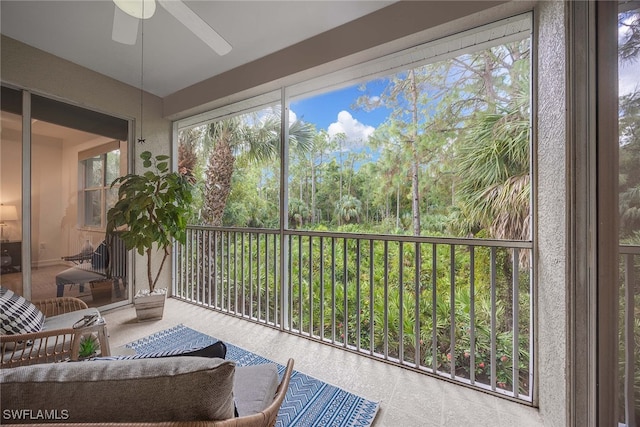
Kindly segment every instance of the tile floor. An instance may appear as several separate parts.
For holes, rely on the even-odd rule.
[[[380,403],[380,409],[374,422],[375,427],[480,426],[509,426],[534,427],[543,425],[537,409],[460,386],[315,342],[251,322],[174,299],[168,299],[163,320],[148,322],[137,322],[134,307],[121,308],[104,313],[108,325],[112,350],[129,342],[181,323],[189,327],[252,351],[282,364],[290,357],[295,358],[295,369]]]

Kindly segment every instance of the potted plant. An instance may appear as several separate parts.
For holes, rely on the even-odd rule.
[[[97,338],[93,334],[90,334],[82,336],[79,346],[79,354],[78,354],[81,359],[84,359],[92,357],[96,355],[99,348],[99,343]]]
[[[169,171],[169,156],[163,155],[154,156],[147,150],[140,154],[145,170],[143,174],[128,174],[113,181],[111,188],[118,187],[118,200],[107,214],[107,234],[117,233],[124,243],[127,250],[135,249],[140,255],[146,256],[146,273],[149,289],[138,291],[135,298],[136,311],[139,320],[148,320],[162,317],[166,289],[157,289],[158,280],[168,257],[173,240],[184,244],[186,239],[186,218],[192,198],[193,180],[192,175]],[[161,262],[154,273],[151,259],[156,251],[162,251]]]

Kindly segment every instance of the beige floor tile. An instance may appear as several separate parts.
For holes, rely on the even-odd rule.
[[[168,299],[163,320],[148,322],[136,322],[134,307],[121,308],[104,313],[109,328],[111,348],[115,348],[158,331],[181,324],[236,345],[282,364],[290,357],[295,358],[295,368],[299,371],[372,400],[380,402],[380,409],[374,424],[376,427],[485,426],[514,426],[536,427],[543,426],[536,409],[410,370],[401,368],[350,352],[255,323],[173,299]]]

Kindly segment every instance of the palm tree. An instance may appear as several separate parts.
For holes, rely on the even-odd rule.
[[[261,162],[275,159],[280,153],[280,116],[278,110],[271,110],[266,113],[262,112],[228,118],[209,124],[207,131],[208,140],[213,144],[205,174],[204,207],[203,218],[205,223],[215,226],[221,226],[224,211],[231,189],[231,182],[236,158],[240,155],[247,156],[250,161]],[[313,127],[297,119],[289,128],[289,147],[294,150],[307,150],[312,139]]]
[[[461,144],[459,165],[457,174],[460,180],[459,191],[462,212],[467,222],[468,231],[475,229],[487,229],[492,238],[505,239],[526,240],[530,239],[530,185],[529,162],[529,136],[530,126],[526,111],[527,99],[524,95],[515,106],[508,110],[496,113],[480,113],[470,126]]]
[[[359,223],[362,208],[360,200],[355,197],[347,194],[342,196],[342,197],[336,204],[335,212],[339,219],[345,223]]]
[[[306,203],[299,199],[289,199],[289,210],[288,212],[290,225],[295,229],[303,226],[304,221],[309,219],[311,215],[309,208]]]

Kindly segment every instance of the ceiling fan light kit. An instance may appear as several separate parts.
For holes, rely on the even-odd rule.
[[[156,0],[113,0],[115,4],[112,39],[117,42],[134,46],[137,38],[139,19],[150,19],[156,11]],[[181,0],[158,0],[159,4],[171,15],[182,24],[221,57],[232,50],[232,46]]]
[[[155,0],[113,0],[117,7],[129,15],[135,18],[140,19],[149,19],[154,15],[156,8]]]

